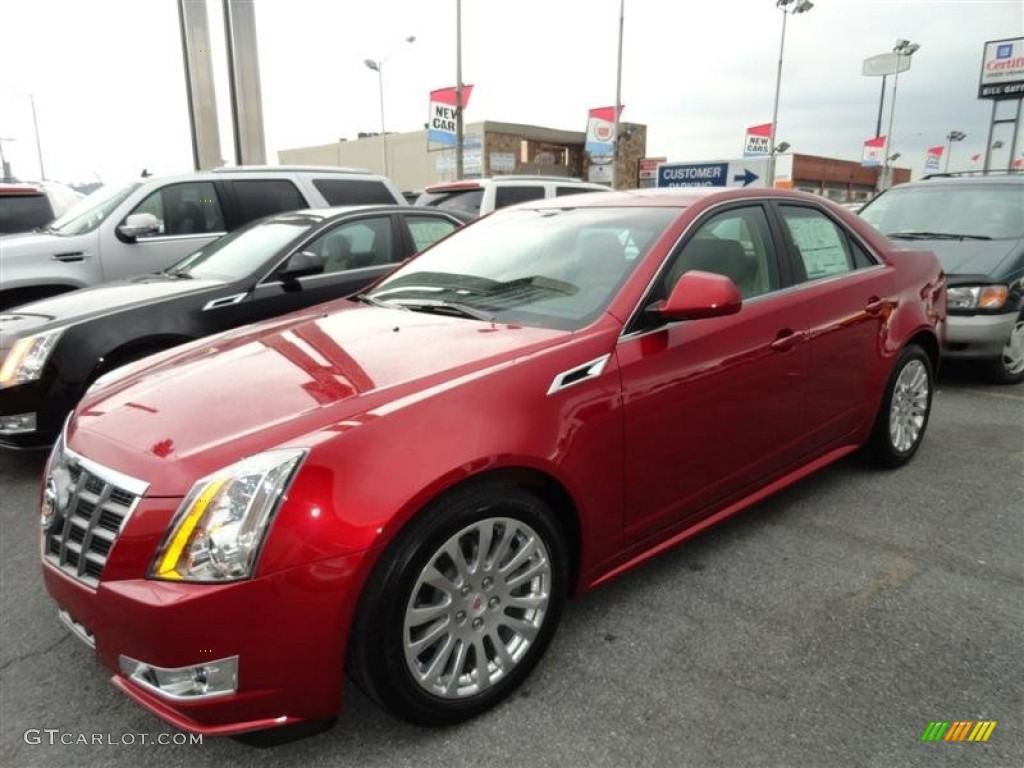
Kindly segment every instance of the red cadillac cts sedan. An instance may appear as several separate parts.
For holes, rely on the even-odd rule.
[[[932,253],[897,250],[865,222],[820,198],[782,191],[684,189],[567,197],[499,211],[442,240],[364,293],[175,349],[113,372],[96,384],[70,418],[47,466],[42,501],[42,570],[63,622],[92,648],[123,693],[176,727],[209,735],[328,723],[340,712],[344,671],[386,710],[415,723],[439,725],[465,720],[502,700],[532,671],[553,635],[566,597],[580,594],[861,447],[888,468],[906,463],[918,449],[927,426],[945,312],[945,279]]]

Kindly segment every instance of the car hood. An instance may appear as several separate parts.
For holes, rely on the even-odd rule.
[[[931,240],[922,239],[910,241],[892,240],[900,250],[931,250],[936,254],[946,275],[998,275],[1000,265],[1014,252],[1021,247],[1022,241],[1017,239],[984,241],[980,240]]]
[[[191,293],[198,293],[225,285],[221,281],[213,280],[183,279],[161,274],[147,275],[76,290],[20,306],[6,313],[2,329],[5,336],[53,327],[68,325],[168,298]]]
[[[497,366],[514,365],[516,361],[571,335],[567,332],[498,324],[344,303],[340,312],[305,311],[188,344],[126,369],[128,373],[98,383],[83,400],[69,428],[69,445],[92,459],[153,483],[150,495],[185,494],[194,480],[246,455],[304,437],[354,418],[379,418],[405,398],[420,398]]]

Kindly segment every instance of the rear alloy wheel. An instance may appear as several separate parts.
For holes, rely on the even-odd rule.
[[[873,457],[883,466],[893,468],[903,465],[914,455],[921,443],[928,423],[933,392],[933,374],[931,361],[923,350],[916,345],[910,345],[901,352],[887,386],[868,446]]]
[[[348,672],[373,699],[397,716],[421,725],[445,725],[471,718],[500,701],[525,679],[544,651],[556,628],[566,591],[566,551],[563,538],[547,506],[531,494],[514,487],[482,486],[459,492],[424,510],[385,552],[365,590],[354,626]]]
[[[1015,324],[999,359],[994,361],[991,368],[991,378],[993,382],[1000,384],[1015,384],[1024,381],[1024,313],[1022,313]]]

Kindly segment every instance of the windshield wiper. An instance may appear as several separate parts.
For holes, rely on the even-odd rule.
[[[407,310],[408,308],[404,306],[377,298],[365,293],[358,293],[353,298],[361,302],[374,306],[382,308]]]
[[[892,239],[921,240],[925,239],[948,240],[992,240],[990,236],[968,234],[939,232],[917,231],[910,231],[908,232],[898,232],[888,233],[886,236]]]
[[[168,276],[175,279],[193,279],[191,274],[185,271],[180,271],[164,270],[161,274]]]
[[[437,300],[418,299],[414,301],[395,302],[400,306],[410,311],[454,315],[489,322],[494,322],[494,315],[461,303]]]

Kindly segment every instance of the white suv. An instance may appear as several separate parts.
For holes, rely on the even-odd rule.
[[[173,177],[144,177],[122,186],[102,187],[40,231],[0,238],[0,310],[89,285],[162,270],[216,238],[255,219],[288,210],[357,204],[407,204],[388,178],[353,169],[266,166],[227,168]]]
[[[609,191],[609,187],[572,178],[553,176],[510,176],[505,176],[439,183],[426,187],[416,201],[417,205],[434,207],[482,216],[500,208],[519,203],[583,193]]]

